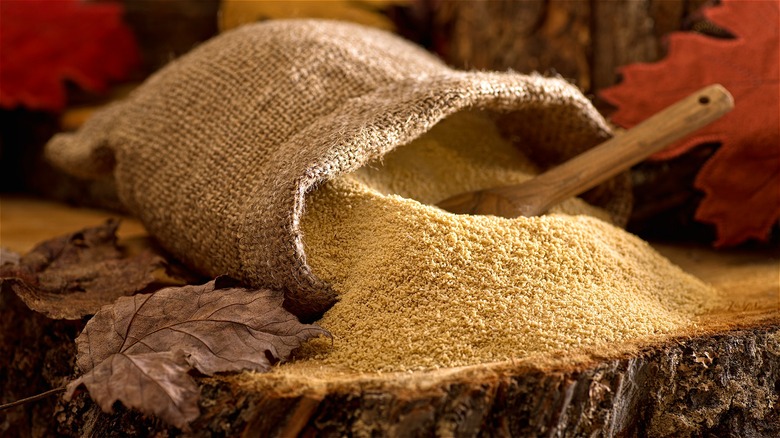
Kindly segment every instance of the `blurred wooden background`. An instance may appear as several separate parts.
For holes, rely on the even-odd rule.
[[[617,77],[617,68],[628,63],[655,61],[664,55],[664,36],[670,32],[690,28],[697,22],[695,13],[707,0],[698,0],[498,0],[494,1],[442,1],[433,13],[434,27],[443,45],[440,50],[447,61],[456,66],[483,69],[548,72],[554,71],[574,82],[587,93],[615,84]]]
[[[280,2],[236,0],[223,0],[221,4],[220,27],[224,29],[260,19],[299,17],[331,18],[347,20],[392,30],[436,52],[452,66],[469,69],[504,70],[510,69],[520,72],[557,73],[574,82],[587,93],[615,84],[617,67],[628,63],[655,61],[664,55],[663,37],[670,32],[691,28],[697,21],[695,13],[708,0],[390,0],[298,1],[286,2],[287,7],[279,8]]]
[[[108,94],[97,95],[68,86],[68,109],[61,114],[21,109],[0,109],[0,193],[26,193],[76,204],[121,209],[108,182],[87,183],[65,176],[42,160],[41,148],[55,132],[77,128],[97,108],[114,99],[121,98],[153,72],[212,36],[241,24],[268,19],[312,17],[347,20],[393,31],[435,52],[451,65],[464,69],[511,70],[523,73],[559,74],[577,84],[606,114],[611,110],[598,100],[597,91],[618,81],[618,67],[634,62],[652,62],[664,56],[664,36],[672,31],[695,29],[699,21],[695,13],[707,0],[332,0],[326,1],[204,0],[149,1],[143,0],[120,0],[125,10],[124,19],[135,35],[142,54],[142,63],[128,82],[117,84]],[[692,216],[700,196],[691,184],[699,168],[716,148],[711,148],[660,168],[651,167],[637,173],[635,194],[642,199],[643,210],[637,212],[634,231],[642,231],[649,226],[662,231],[690,224],[702,232],[701,241],[710,240],[711,229],[693,223]]]

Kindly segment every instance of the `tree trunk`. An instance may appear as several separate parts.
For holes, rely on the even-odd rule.
[[[536,71],[543,73],[556,72],[571,80],[587,92],[597,91],[616,82],[618,67],[632,62],[653,62],[664,54],[663,38],[667,33],[682,29],[688,16],[707,0],[583,0],[579,1],[563,0],[495,0],[493,1],[442,2],[433,11],[435,40],[439,41],[437,49],[449,63],[462,68],[501,70],[511,69],[524,73]]]

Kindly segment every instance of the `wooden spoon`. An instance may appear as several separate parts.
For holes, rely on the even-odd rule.
[[[733,98],[723,86],[716,84],[704,88],[672,105],[631,129],[525,182],[515,185],[492,188],[459,194],[436,204],[441,208],[454,213],[467,214],[495,215],[510,218],[521,216],[536,216],[544,213],[551,207],[566,199],[577,195],[597,185],[622,172],[673,142],[720,118],[734,107]]]

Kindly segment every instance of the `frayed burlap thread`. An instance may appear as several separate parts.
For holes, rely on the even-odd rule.
[[[576,88],[562,79],[512,73],[454,71],[423,50],[389,33],[352,24],[318,20],[285,20],[251,25],[220,35],[162,69],[125,99],[97,114],[77,133],[56,135],[45,149],[50,160],[74,175],[92,178],[113,174],[121,201],[169,251],[195,268],[210,275],[228,274],[256,286],[285,290],[288,308],[307,318],[325,310],[336,298],[330,287],[313,275],[306,259],[300,227],[306,195],[324,181],[353,170],[422,134],[448,115],[466,109],[482,109],[498,116],[510,127],[512,138],[527,150],[552,149],[551,161],[561,161],[609,138],[610,130],[600,115]],[[613,196],[603,206],[625,216],[627,191],[612,190]]]

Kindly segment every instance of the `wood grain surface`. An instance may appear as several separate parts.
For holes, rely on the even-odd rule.
[[[146,235],[146,231],[137,220],[108,211],[72,207],[64,204],[26,197],[17,197],[5,195],[0,198],[0,245],[14,252],[23,253],[30,250],[38,243],[46,239],[77,231],[83,228],[98,225],[113,217],[118,217],[123,220],[118,232],[119,239],[125,239],[135,236]]]

